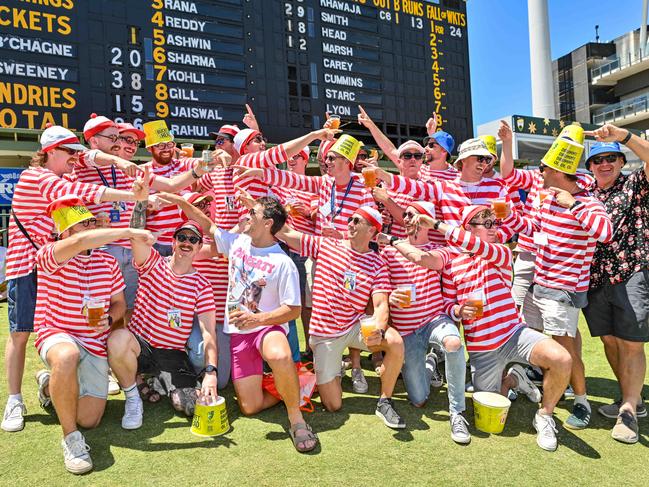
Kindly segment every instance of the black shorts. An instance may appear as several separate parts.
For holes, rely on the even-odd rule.
[[[592,337],[611,335],[624,340],[636,342],[649,342],[649,270],[643,270],[632,275],[628,280],[615,285],[608,283],[599,288],[588,292],[588,305],[583,311]]]
[[[175,388],[196,387],[197,383],[197,377],[185,351],[156,348],[152,346],[139,336],[135,336],[141,348],[141,352],[138,358],[138,374],[143,374],[157,377],[163,385],[168,393]]]

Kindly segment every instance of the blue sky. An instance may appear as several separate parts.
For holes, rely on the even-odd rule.
[[[527,0],[467,0],[469,48],[474,127],[508,114],[531,114],[530,74],[527,5]],[[562,56],[584,44],[595,40],[595,25],[599,25],[600,42],[609,41],[631,30],[639,28],[642,17],[642,0],[617,0],[610,2],[595,0],[548,0],[552,59]]]

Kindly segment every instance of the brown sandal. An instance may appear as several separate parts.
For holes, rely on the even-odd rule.
[[[301,453],[305,453],[314,450],[318,446],[319,442],[318,436],[314,433],[309,425],[305,423],[296,423],[290,427],[288,431],[290,436],[297,451]],[[313,440],[315,441],[312,447],[304,447],[300,448],[298,444]],[[297,430],[305,430],[308,432],[306,434],[296,435]]]

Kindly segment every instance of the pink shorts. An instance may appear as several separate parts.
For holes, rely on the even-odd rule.
[[[231,376],[233,382],[250,376],[263,374],[263,359],[261,353],[261,347],[263,338],[269,333],[273,331],[278,331],[285,335],[285,332],[282,326],[277,325],[265,328],[255,333],[243,334],[230,334],[230,340],[231,362],[232,369]]]

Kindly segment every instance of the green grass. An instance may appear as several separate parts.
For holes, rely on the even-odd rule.
[[[212,439],[201,439],[190,434],[189,419],[176,415],[166,402],[145,406],[144,426],[139,430],[127,432],[120,427],[124,395],[114,396],[109,400],[102,424],[95,430],[85,432],[96,469],[88,475],[75,477],[64,470],[60,445],[61,431],[55,416],[41,409],[37,403],[34,372],[42,366],[31,344],[28,350],[23,392],[28,410],[25,430],[17,433],[0,432],[0,485],[258,485],[281,486],[398,484],[435,485],[446,483],[472,485],[613,485],[646,485],[645,470],[649,456],[648,420],[640,420],[642,436],[639,444],[631,446],[620,444],[609,438],[613,422],[594,413],[590,429],[576,433],[562,428],[571,403],[561,402],[556,412],[559,425],[559,449],[553,453],[544,452],[535,444],[535,433],[531,424],[535,406],[522,398],[513,403],[503,435],[487,435],[474,430],[472,400],[466,402],[473,440],[469,446],[457,446],[449,437],[446,390],[433,391],[426,407],[417,410],[407,403],[402,382],[397,385],[396,406],[407,422],[408,429],[399,433],[386,428],[374,414],[379,379],[368,371],[369,395],[345,394],[343,410],[337,413],[325,413],[317,402],[316,412],[306,417],[320,436],[322,447],[316,454],[300,455],[294,450],[285,430],[285,409],[277,406],[252,418],[239,416],[231,386],[225,392],[232,430],[224,436]],[[593,409],[617,396],[617,388],[604,357],[600,341],[590,338],[582,322],[589,392]],[[0,306],[0,332],[2,351],[7,337],[6,303]],[[2,408],[7,397],[3,367],[0,397]],[[352,385],[347,377],[343,387],[349,391]]]

